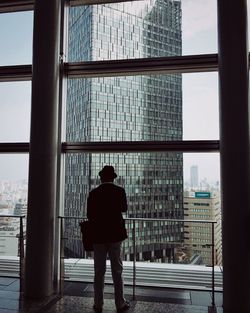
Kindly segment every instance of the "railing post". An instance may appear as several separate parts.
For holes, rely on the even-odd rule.
[[[214,222],[212,222],[212,307],[216,306],[215,305],[215,283],[214,281],[215,277],[214,266],[215,264],[214,259],[215,261],[214,248],[215,247],[214,242],[215,238],[214,233]]]
[[[135,294],[136,278],[136,244],[135,227],[135,219],[133,219],[133,255],[134,253],[133,262],[133,300],[135,300]]]
[[[24,291],[23,290],[24,274],[24,243],[23,226],[23,216],[20,216],[20,226],[19,243],[19,263],[20,287],[20,292]]]
[[[64,279],[64,271],[65,273],[64,264],[64,251],[63,236],[64,230],[63,223],[63,219],[62,217],[58,217],[60,218],[60,266],[60,274],[59,291],[61,295],[63,295]]]

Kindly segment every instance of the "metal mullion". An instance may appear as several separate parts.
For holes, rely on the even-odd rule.
[[[17,143],[16,142],[14,143],[0,143],[0,153],[29,153],[29,143],[25,142],[21,142]]]
[[[165,73],[186,73],[201,72],[218,71],[218,59],[217,54],[211,54],[207,55],[202,55],[180,56],[170,57],[150,58],[122,60],[95,61],[72,63],[64,63],[64,73],[70,78],[83,77],[87,77],[131,75]]]
[[[21,11],[33,10],[34,8],[34,4],[35,0],[2,0],[0,3],[0,13],[16,12]]]
[[[96,153],[131,152],[219,152],[219,140],[211,140],[197,141],[193,141],[169,141],[165,142],[155,141],[150,141],[141,142],[143,141],[133,142],[90,142],[62,143],[62,152],[67,153],[74,153],[91,152]]]
[[[0,66],[0,82],[15,81],[24,81],[31,80],[32,78],[32,65],[16,65],[12,66]]]
[[[69,4],[72,6],[89,5],[103,4],[108,3],[117,3],[122,2],[143,1],[141,0],[68,0]]]

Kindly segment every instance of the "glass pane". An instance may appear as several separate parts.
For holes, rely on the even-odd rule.
[[[12,82],[8,83],[0,83],[0,142],[28,142],[30,135],[30,125],[31,103],[31,82]]]
[[[0,16],[0,66],[10,65],[25,64],[32,64],[32,47],[33,25],[33,11],[26,11],[28,12],[8,13],[1,13]]]
[[[183,110],[183,140],[219,140],[219,107],[218,84],[218,73],[213,73],[208,73],[182,74]]]
[[[184,174],[184,186],[185,184],[184,190],[191,191],[200,191],[210,189],[208,190],[220,189],[220,161],[218,153],[185,153],[184,156],[183,172]]]
[[[68,58],[70,62],[121,59],[143,58],[154,57],[161,57],[191,54],[213,53],[217,52],[217,13],[216,0],[185,0],[181,1],[177,0],[167,0],[163,1],[153,0],[148,1],[134,1],[122,3],[74,7],[70,8],[68,32]]]
[[[28,182],[28,155],[0,154],[0,243],[0,256],[15,256],[17,257],[21,254],[18,246],[18,240],[20,233],[20,219],[18,216],[27,214],[27,204]],[[25,233],[26,227],[26,220],[24,217],[23,222],[23,230]],[[7,217],[6,215],[16,216],[16,218],[12,217]]]
[[[217,40],[217,0],[181,0],[182,10],[182,41],[183,55],[201,54],[214,53],[218,53]]]
[[[104,165],[113,165],[118,176],[115,182],[125,188],[128,202],[128,211],[125,218],[139,218],[144,220],[135,222],[136,240],[136,261],[151,261],[164,263],[201,264],[211,265],[211,224],[203,222],[207,220],[217,220],[216,233],[216,264],[221,265],[220,189],[219,166],[219,154],[215,153],[184,154],[180,153],[110,153],[106,154],[66,154],[65,159],[65,196],[64,215],[69,218],[65,218],[65,253],[68,258],[81,257],[92,257],[89,253],[84,252],[82,248],[80,229],[78,225],[80,218],[86,217],[86,202],[89,191],[100,184],[98,173]],[[132,220],[126,220],[129,237],[123,244],[125,261],[132,261],[134,257],[133,246],[133,236],[134,226]],[[198,224],[183,221],[184,220],[202,220]],[[182,222],[164,221],[164,219],[181,219]],[[196,186],[191,179],[194,175],[194,171],[196,175]],[[204,233],[203,237],[197,237],[198,233]],[[79,217],[74,220],[68,217]]]
[[[218,116],[218,100],[217,73],[200,73],[198,74],[184,74],[135,76],[103,78],[73,79],[68,80],[66,119],[66,141],[70,142],[85,141],[131,141],[199,139],[218,139],[219,135]]]

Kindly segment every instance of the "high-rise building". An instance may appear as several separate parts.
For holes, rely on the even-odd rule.
[[[221,231],[221,206],[219,193],[214,193],[202,191],[197,191],[197,192],[184,196],[184,205],[185,215],[184,219],[189,221],[192,220],[197,220],[202,222],[185,222],[185,236],[184,243],[186,246],[186,252],[191,262],[212,266],[212,241],[213,237],[212,235],[213,227],[211,223],[207,223],[206,221],[212,221],[216,222],[214,229],[214,264],[218,265],[222,265],[222,251],[221,244],[222,246]]]
[[[191,165],[190,172],[190,182],[191,188],[195,189],[198,188],[199,184],[198,173],[198,167],[197,165],[193,165],[192,167]]]
[[[75,79],[69,79],[67,89],[66,130],[66,141],[72,142],[127,141],[165,141],[182,139],[182,79],[180,74],[157,74],[155,75],[140,75],[116,77],[106,77]],[[170,56],[181,55],[182,44],[181,35],[181,2],[172,0],[152,0],[147,2],[137,1],[113,4],[93,5],[70,8],[69,19],[69,61],[85,61]],[[105,165],[113,165],[118,175],[116,182],[125,188],[128,199],[128,217],[157,218],[183,218],[183,158],[181,153],[116,153],[98,154],[90,153],[67,155],[65,165],[65,216],[86,216],[86,200],[89,191],[99,184],[98,172]],[[146,260],[170,258],[174,246],[165,242],[181,242],[183,237],[182,226],[179,222],[171,225],[164,223],[158,224],[136,222],[137,259]],[[73,226],[73,221],[65,221],[68,240],[66,244],[66,254],[73,257],[81,255],[81,245],[78,240],[69,240],[78,234],[79,228]],[[126,260],[133,258],[133,245],[129,239],[124,246]]]

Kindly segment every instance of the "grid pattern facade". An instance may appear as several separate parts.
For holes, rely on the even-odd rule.
[[[67,142],[104,141],[182,140],[182,83],[180,73],[171,75],[159,75],[73,79],[68,81],[66,124],[66,138]],[[181,55],[181,9],[179,1],[160,0],[137,4],[136,2],[71,8],[69,18],[69,61],[85,61]],[[99,184],[98,173],[104,164],[113,165],[118,173],[117,183],[125,187],[129,204],[128,217],[183,218],[182,200],[183,196],[183,159],[180,153],[115,153],[111,154],[75,154],[66,156],[65,197],[65,216],[81,216],[86,214],[86,199],[89,191]],[[137,247],[139,259],[149,260],[153,258],[160,259],[169,254],[169,246],[163,243],[164,239],[174,242],[182,240],[182,229],[180,224],[172,225],[161,225],[159,235],[159,225],[153,225],[151,230],[147,224],[137,225],[135,230],[142,235]],[[81,255],[81,245],[75,240],[69,240],[66,247],[68,255],[73,256]],[[77,228],[70,222],[67,226],[68,238],[77,236]],[[125,255],[128,260],[133,253],[129,239],[125,244]]]
[[[206,221],[211,220],[215,220],[219,223],[215,227],[215,245],[214,249],[215,257],[215,265],[221,265],[221,231],[220,222],[218,218],[218,213],[220,218],[221,217],[219,213],[220,211],[220,200],[218,194],[214,194],[209,198],[184,197],[184,211],[185,209],[184,219],[191,220],[202,220]],[[184,227],[185,231],[185,238],[184,242],[187,247],[187,253],[190,259],[200,256],[200,263],[210,266],[212,265],[212,225],[208,223],[194,223],[186,222]]]

